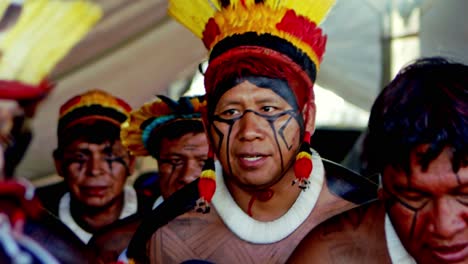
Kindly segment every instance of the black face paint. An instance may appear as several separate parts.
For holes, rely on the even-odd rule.
[[[130,169],[128,165],[125,161],[123,156],[119,156],[119,157],[112,158],[110,159],[106,159],[106,160],[108,163],[111,173],[112,173],[112,166],[113,162],[121,163],[120,164],[124,167],[126,171],[126,175],[130,175]]]
[[[274,115],[267,115],[257,112],[253,110],[247,109],[240,116],[230,119],[226,119],[222,118],[218,115],[213,116],[214,121],[222,122],[229,126],[226,145],[226,150],[227,160],[230,161],[230,154],[229,150],[232,130],[235,123],[244,117],[249,112],[254,114],[265,119],[268,123],[274,135],[275,141],[280,155],[281,163],[281,171],[284,171],[285,167],[283,158],[283,154],[281,151],[280,144],[278,139],[277,134],[279,134],[284,143],[290,151],[293,143],[288,143],[283,133],[286,127],[290,122],[294,118],[300,125],[300,116],[298,112],[292,109],[284,111]],[[288,120],[280,127],[279,132],[275,131],[274,123],[281,117],[289,114]],[[212,122],[212,127],[214,127],[215,131],[218,135],[220,139],[218,143],[218,148],[217,153],[219,157],[221,147],[224,137],[221,131]],[[228,162],[229,168],[229,172],[231,175],[233,174],[231,164],[232,163]]]
[[[418,213],[430,202],[428,201],[426,202],[417,207],[412,206],[402,200],[397,196],[391,192],[384,186],[383,185],[383,190],[388,194],[389,198],[389,199],[386,200],[385,205],[387,211],[388,211],[394,206],[398,203],[399,204],[406,208],[414,213],[410,230],[410,237],[413,237],[416,226],[416,222],[418,217]]]
[[[113,176],[113,163],[116,162],[121,164],[125,169],[126,175],[130,175],[130,169],[128,164],[125,160],[125,155],[118,156],[114,156],[113,151],[113,144],[109,144],[104,148],[103,152],[106,156],[104,159],[108,166],[109,172]],[[83,171],[85,164],[87,168],[90,159],[88,157],[93,155],[89,153],[84,154],[79,152],[80,156],[86,156],[84,157],[80,157],[64,158],[62,165],[62,170],[65,174],[67,172],[67,168],[72,164],[77,163],[78,165],[78,171]],[[85,152],[89,152],[86,149]]]
[[[127,163],[124,159],[124,155],[114,156],[113,146],[114,147],[115,146],[113,142],[112,144],[108,144],[103,151],[107,156],[105,159],[106,163],[107,162],[111,175],[113,175],[113,169],[112,171],[113,163],[115,162],[119,163],[125,168],[126,174],[126,175],[130,175],[130,169]]]
[[[298,104],[294,92],[290,88],[286,80],[271,78],[260,76],[245,76],[241,77],[231,76],[233,77],[227,78],[217,85],[216,89],[210,94],[208,98],[208,102],[218,102],[224,93],[245,81],[247,81],[255,85],[260,88],[267,89],[271,90],[282,98],[294,109],[300,109]],[[217,103],[208,103],[208,108],[207,106],[209,123],[212,123],[214,117],[213,117],[216,106]],[[298,119],[297,119],[301,128],[301,133],[300,138],[303,138],[304,130],[304,121],[301,114]]]
[[[165,164],[163,163],[170,164],[171,166],[171,167],[169,175],[170,178],[173,178],[174,174],[175,174],[176,168],[178,164],[177,164],[173,162],[169,159],[164,159],[160,158],[159,161],[160,163]]]

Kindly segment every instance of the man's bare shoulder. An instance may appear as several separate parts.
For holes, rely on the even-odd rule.
[[[386,247],[384,225],[385,211],[384,207],[380,201],[376,201],[350,210],[342,213],[324,222],[312,230],[302,241],[290,257],[289,263],[317,263],[318,259],[322,263],[374,263],[378,259],[380,263],[389,263]]]

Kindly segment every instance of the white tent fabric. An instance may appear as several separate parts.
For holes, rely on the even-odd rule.
[[[174,80],[192,75],[200,61],[204,59],[206,52],[200,40],[167,16],[165,0],[112,0],[94,0],[103,6],[105,16],[89,36],[75,48],[72,52],[57,68],[53,76],[58,85],[47,100],[43,103],[33,124],[35,137],[23,161],[17,171],[18,176],[37,178],[54,172],[52,152],[56,145],[55,132],[59,108],[68,98],[91,88],[101,88],[125,99],[134,107],[138,107],[158,93],[168,94],[167,89]],[[328,35],[328,47],[318,77],[318,84],[334,92],[354,104],[364,109],[369,109],[382,84],[382,15],[392,0],[337,0],[337,4],[322,26]],[[422,55],[448,55],[468,63],[468,24],[464,13],[468,8],[468,0],[425,0],[420,2],[427,7],[421,15],[420,43]],[[398,0],[412,2],[416,0]]]
[[[366,0],[343,1],[337,1],[336,5],[323,24],[324,31],[328,36],[327,49],[325,55],[318,77],[317,83],[323,87],[333,91],[353,104],[365,109],[369,109],[372,102],[380,89],[381,75],[381,43],[380,32],[381,34],[380,15]]]

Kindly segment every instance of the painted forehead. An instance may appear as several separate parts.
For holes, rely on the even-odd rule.
[[[297,101],[295,95],[291,89],[286,81],[279,79],[275,79],[266,77],[256,76],[249,76],[247,77],[240,77],[229,79],[219,84],[216,88],[208,103],[209,107],[209,112],[211,115],[214,111],[215,107],[224,93],[233,88],[244,81],[248,81],[253,84],[260,88],[269,89],[281,97],[295,110],[299,109]]]
[[[90,149],[101,151],[111,149],[114,151],[125,151],[125,150],[120,141],[110,141],[110,140],[98,143],[96,143],[78,139],[74,141],[66,147],[67,152],[68,151],[75,151],[88,150],[92,150]]]

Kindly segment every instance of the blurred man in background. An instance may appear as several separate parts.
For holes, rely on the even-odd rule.
[[[132,112],[127,120],[122,126],[121,139],[124,146],[135,156],[151,156],[156,160],[158,165],[157,185],[159,195],[153,205],[154,209],[175,192],[199,177],[207,157],[208,143],[201,118],[201,111],[204,106],[203,97],[182,97],[176,102],[162,95],[158,99],[147,103]],[[120,253],[127,247],[130,240],[144,217],[144,213],[119,222],[102,232],[95,235],[89,243],[102,263],[116,261]],[[105,241],[119,241],[111,243]]]
[[[94,233],[118,220],[136,213],[140,207],[142,211],[146,202],[139,201],[134,189],[126,184],[127,179],[134,171],[135,160],[122,145],[120,138],[120,126],[127,118],[131,110],[130,106],[122,100],[106,92],[99,90],[91,90],[72,98],[61,106],[57,131],[58,141],[58,146],[54,153],[54,157],[57,173],[64,178],[66,188],[64,193],[59,200],[53,201],[46,196],[50,193],[45,186],[41,192],[42,200],[50,200],[44,205],[70,228],[86,244]]]

